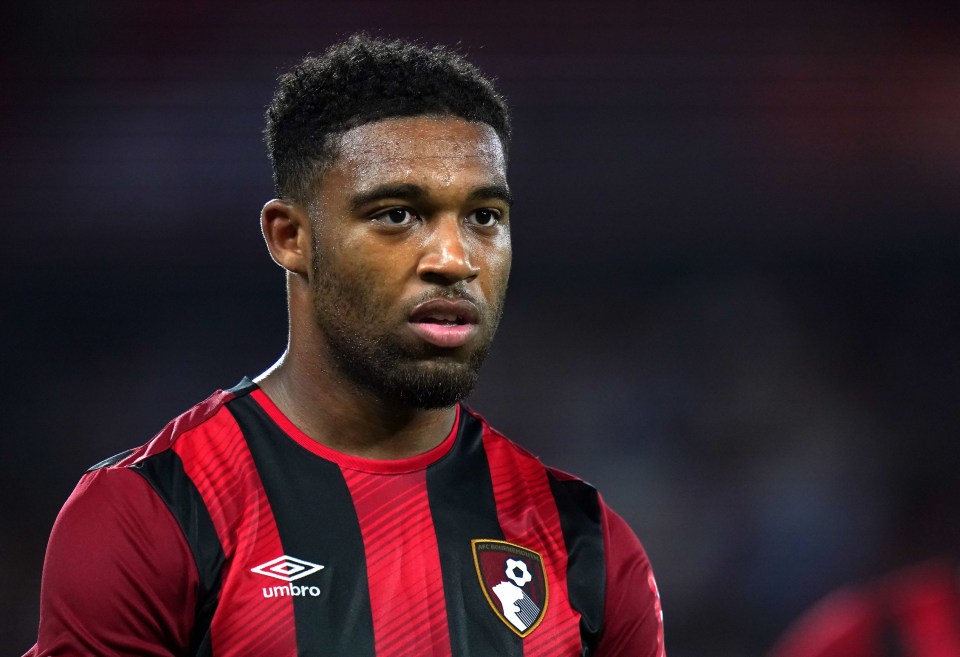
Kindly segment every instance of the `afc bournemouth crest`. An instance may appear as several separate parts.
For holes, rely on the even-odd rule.
[[[547,580],[542,558],[537,552],[505,541],[485,539],[476,539],[471,542],[476,570],[484,595],[498,617],[519,636],[526,637],[539,625],[543,618],[548,600]]]

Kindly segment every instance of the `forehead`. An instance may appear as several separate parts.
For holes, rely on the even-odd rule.
[[[502,144],[495,131],[488,125],[450,117],[405,117],[384,120],[362,125],[345,132],[340,138],[336,157],[329,172],[338,182],[356,188],[392,182],[409,182],[430,186],[505,184],[505,161]]]

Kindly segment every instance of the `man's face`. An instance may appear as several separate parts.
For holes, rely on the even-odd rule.
[[[382,399],[420,408],[440,408],[461,400],[472,388],[501,316],[511,261],[509,206],[503,148],[491,127],[454,118],[415,117],[390,119],[363,125],[342,134],[338,156],[323,175],[310,210],[314,234],[312,273],[315,321],[327,343],[334,365],[348,380],[375,393]]]

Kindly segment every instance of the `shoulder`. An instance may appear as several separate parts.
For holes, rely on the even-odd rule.
[[[130,469],[104,466],[85,474],[57,517],[47,546],[41,586],[41,610],[37,654],[59,653],[136,654],[161,654],[152,649],[163,645],[176,652],[190,643],[189,619],[194,603],[197,575],[192,556],[177,523],[147,481]]]
[[[223,433],[230,420],[225,415],[225,404],[236,396],[233,391],[219,391],[172,420],[147,443],[97,463],[83,475],[57,517],[47,547],[41,589],[41,621],[36,654],[95,652],[99,654],[162,654],[183,652],[192,640],[192,621],[200,583],[197,563],[188,532],[196,523],[185,525],[182,517],[176,516],[170,500],[191,487],[177,461],[185,443],[203,443]]]
[[[540,468],[549,479],[562,487],[567,486],[574,489],[582,487],[596,492],[594,488],[579,477],[550,466],[543,463],[541,459],[518,443],[505,436],[502,432],[495,428],[480,414],[473,409],[465,406],[463,408],[469,418],[478,423],[482,430],[484,445],[488,452],[495,451],[499,456]]]
[[[227,420],[223,414],[227,403],[238,396],[236,388],[228,390],[218,390],[210,396],[174,418],[148,442],[140,446],[110,457],[92,466],[87,472],[92,472],[104,469],[114,469],[127,467],[140,463],[149,458],[167,451],[186,437],[214,429]]]
[[[78,525],[73,534],[80,532],[80,523],[89,513],[95,515],[97,508],[110,511],[110,518],[101,516],[103,522],[109,522],[117,531],[132,529],[131,521],[139,516],[162,523],[179,534],[178,544],[186,540],[194,552],[200,539],[220,541],[211,525],[209,500],[204,498],[200,489],[211,488],[210,476],[217,482],[230,455],[242,441],[242,432],[226,405],[238,396],[234,390],[220,390],[172,420],[147,443],[99,462],[85,473],[62,511]]]
[[[169,534],[179,534],[167,503],[159,493],[156,477],[148,474],[150,468],[172,455],[179,442],[194,434],[208,431],[225,404],[235,396],[233,392],[221,390],[174,418],[147,443],[100,461],[84,473],[56,519],[51,538],[52,545],[104,545],[102,549],[85,558],[89,562],[101,556],[105,558],[117,557],[116,550],[104,549],[110,546],[123,545],[129,547],[143,543],[143,549],[148,549],[152,541],[141,527],[152,527],[153,531],[163,528],[172,530]],[[69,563],[72,557],[68,549],[59,555],[54,565]],[[183,545],[181,537],[172,537],[177,546]]]
[[[545,464],[540,458],[490,425],[485,418],[471,409],[465,410],[482,425],[484,445],[489,459],[545,478],[548,484],[562,517],[583,516],[577,522],[600,525],[603,512],[607,508],[597,489],[585,480],[573,474]]]
[[[117,566],[116,559],[127,560],[139,553],[152,555],[151,562],[157,570],[165,570],[164,563],[177,571],[183,567],[183,557],[188,556],[182,524],[172,511],[170,501],[171,489],[186,481],[181,468],[171,461],[179,458],[175,453],[178,443],[197,433],[209,432],[215,418],[234,395],[228,391],[219,391],[175,418],[147,443],[99,462],[85,472],[63,507],[53,527],[50,545],[55,554],[48,554],[47,567],[56,569],[62,582],[78,577],[89,577]],[[78,545],[84,548],[84,569],[74,570],[67,566],[80,556],[74,550]]]
[[[54,524],[47,556],[48,566],[57,566],[64,578],[90,577],[115,565],[111,560],[118,556],[124,559],[137,557],[136,552],[157,546],[159,537],[169,538],[170,544],[180,548],[182,544],[179,532],[166,506],[145,479],[130,469],[106,466],[88,472],[83,476],[63,507]],[[179,555],[175,551],[162,551],[155,556],[162,561]],[[78,559],[83,562],[83,570],[72,569],[65,566]],[[82,553],[76,551],[77,546],[85,549]]]

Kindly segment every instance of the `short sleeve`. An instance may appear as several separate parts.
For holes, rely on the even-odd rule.
[[[198,587],[197,572],[193,557],[177,522],[146,480],[135,472],[123,467],[105,467],[85,475],[64,506],[55,522],[48,545],[42,575],[38,642],[27,655],[31,657],[54,655],[136,655],[140,657],[166,657],[185,654],[190,647]]]
[[[665,657],[662,611],[659,594],[649,560],[639,540],[624,520],[604,504],[602,508],[602,520],[604,539],[607,577],[603,634],[596,651],[596,657]]]

